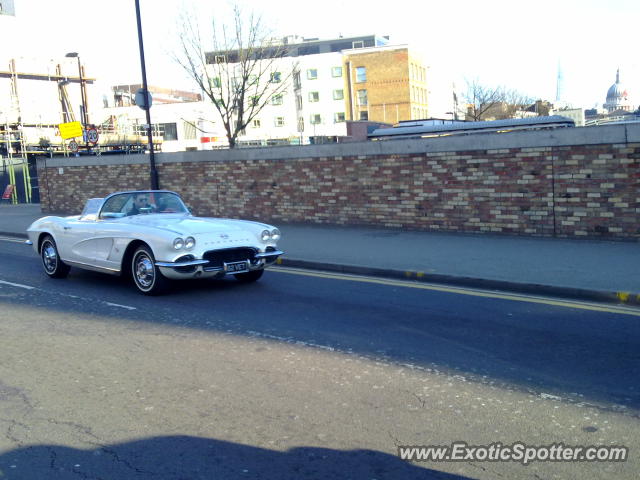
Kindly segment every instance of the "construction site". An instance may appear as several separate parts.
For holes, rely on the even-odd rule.
[[[84,66],[76,53],[69,53],[59,61],[23,58],[9,59],[4,66],[0,63],[0,190],[3,202],[18,203],[39,203],[39,194],[36,165],[36,158],[43,157],[141,153],[148,148],[147,126],[137,122],[123,122],[115,115],[93,119],[91,113],[91,104],[96,102],[96,111],[103,111],[90,87],[95,84],[95,78],[86,75]],[[152,126],[152,136],[155,150],[160,151],[162,146],[162,135],[157,126]],[[66,125],[78,125],[73,137],[64,134]]]

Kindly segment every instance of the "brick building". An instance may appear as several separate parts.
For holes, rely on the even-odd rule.
[[[411,53],[407,46],[385,46],[359,50],[355,49],[343,51],[345,71],[349,73],[346,78],[347,97],[350,102],[347,106],[349,120],[366,120],[395,123],[405,120],[423,119],[428,117],[427,100],[426,68],[418,57]]]

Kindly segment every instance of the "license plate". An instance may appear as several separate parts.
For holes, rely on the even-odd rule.
[[[239,273],[248,271],[248,263],[245,261],[241,262],[227,263],[224,264],[225,268],[226,273]]]

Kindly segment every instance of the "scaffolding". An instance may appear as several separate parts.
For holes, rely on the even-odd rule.
[[[14,186],[11,201],[17,204],[23,197],[25,202],[30,203],[33,197],[32,177],[30,167],[35,171],[35,157],[40,156],[53,157],[85,154],[100,155],[106,153],[144,153],[148,146],[147,136],[143,126],[111,118],[100,125],[90,124],[87,109],[87,85],[94,83],[95,79],[87,77],[79,60],[77,76],[64,74],[59,63],[47,73],[37,73],[18,71],[15,59],[10,59],[8,70],[0,70],[0,79],[9,79],[9,102],[0,120],[0,158],[1,162],[0,181]],[[38,120],[25,118],[25,113],[21,108],[18,86],[20,80],[32,80],[57,83],[59,113],[55,114],[50,105],[46,112],[54,114],[43,122],[41,114]],[[90,143],[85,135],[74,143],[72,151],[70,140],[63,140],[58,129],[60,123],[74,122],[77,118],[82,119],[83,132],[90,128],[97,130],[99,137],[99,143]],[[79,84],[82,101],[79,117],[75,114],[66,86],[70,84]],[[155,126],[152,137],[155,151],[161,151],[162,132]],[[58,124],[54,119],[55,115],[60,119]]]

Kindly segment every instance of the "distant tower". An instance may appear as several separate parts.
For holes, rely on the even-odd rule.
[[[556,93],[556,97],[555,99],[556,103],[563,103],[564,99],[564,79],[563,72],[561,66],[560,60],[558,60],[557,72]]]

